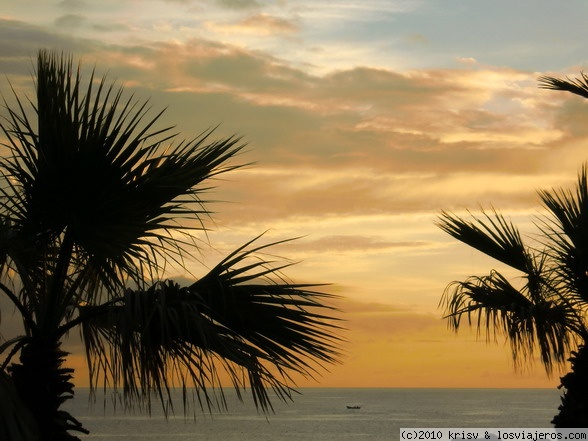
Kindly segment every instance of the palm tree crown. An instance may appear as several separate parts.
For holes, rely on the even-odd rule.
[[[204,230],[208,211],[205,197],[209,179],[241,166],[229,163],[245,146],[235,137],[211,141],[212,129],[188,141],[177,141],[171,127],[155,128],[163,112],[151,116],[150,103],[124,97],[123,90],[91,76],[86,84],[70,56],[40,50],[38,57],[35,104],[15,94],[16,106],[5,104],[7,115],[1,126],[4,133],[6,153],[0,159],[0,293],[11,301],[22,317],[24,332],[1,343],[0,353],[6,354],[0,370],[0,400],[11,404],[0,409],[0,439],[75,439],[69,430],[85,431],[73,417],[60,409],[61,404],[73,395],[72,370],[61,367],[67,355],[59,346],[72,328],[81,327],[93,388],[100,384],[122,389],[128,402],[145,403],[155,391],[162,401],[168,398],[171,385],[196,386],[202,406],[211,406],[215,400],[209,389],[220,384],[217,368],[224,367],[238,393],[249,384],[256,404],[265,410],[271,407],[268,391],[273,388],[281,399],[291,396],[289,372],[312,376],[320,365],[337,361],[339,341],[332,308],[324,304],[331,296],[317,290],[318,285],[288,283],[279,273],[286,265],[275,265],[257,255],[270,245],[256,245],[256,238],[230,254],[202,278],[187,287],[161,278],[168,261],[182,266],[196,248],[198,231]],[[23,415],[15,420],[11,412]]]
[[[516,365],[532,362],[537,352],[547,372],[551,373],[555,365],[561,365],[571,356],[572,372],[562,378],[562,384],[567,390],[560,407],[560,413],[553,421],[558,427],[586,427],[588,423],[588,383],[578,378],[588,378],[588,324],[586,318],[588,303],[588,185],[587,166],[583,165],[574,190],[556,189],[538,192],[546,213],[536,222],[539,235],[529,244],[524,241],[518,229],[498,211],[484,212],[478,217],[463,217],[444,211],[438,221],[439,227],[455,238],[517,271],[521,276],[516,283],[497,270],[492,270],[488,275],[474,276],[449,284],[441,300],[450,328],[457,331],[465,318],[468,324],[484,334],[488,340],[493,340],[497,334],[504,334],[508,339]],[[549,89],[567,91],[588,98],[588,77],[582,74],[581,78],[563,80],[550,77],[540,77],[540,86]]]

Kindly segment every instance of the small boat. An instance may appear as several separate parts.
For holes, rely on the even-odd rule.
[[[361,409],[361,406],[359,405],[346,405],[347,409],[352,409],[354,410]]]

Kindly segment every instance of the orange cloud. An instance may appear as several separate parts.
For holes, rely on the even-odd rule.
[[[288,34],[298,32],[298,27],[293,21],[263,13],[246,17],[235,23],[226,23],[210,22],[206,23],[206,27],[215,32],[223,34],[249,34],[261,36],[266,36],[280,34]]]

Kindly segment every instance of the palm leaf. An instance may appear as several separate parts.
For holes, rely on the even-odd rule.
[[[129,398],[144,400],[148,391],[156,391],[162,400],[171,385],[170,377],[176,378],[184,387],[189,381],[202,393],[200,405],[211,407],[218,397],[210,393],[211,388],[220,392],[220,403],[225,402],[220,384],[219,367],[227,373],[237,392],[249,385],[255,404],[265,411],[271,408],[268,391],[273,389],[279,398],[286,399],[291,395],[290,374],[294,372],[309,376],[316,375],[318,366],[336,361],[339,355],[336,319],[332,317],[333,310],[323,303],[333,296],[312,290],[315,285],[285,283],[278,274],[279,268],[262,259],[249,263],[245,262],[256,253],[274,244],[250,247],[251,242],[232,253],[201,279],[189,287],[181,287],[173,282],[157,283],[147,290],[128,291],[120,303],[103,310],[105,314],[95,314],[101,307],[86,307],[83,313],[92,318],[84,321],[84,336],[94,384],[109,378],[115,386],[122,385]]]
[[[156,279],[162,263],[175,262],[181,266],[187,247],[195,245],[193,231],[205,228],[204,220],[210,214],[203,196],[211,187],[202,182],[240,166],[227,164],[245,147],[238,138],[231,137],[217,141],[210,141],[213,130],[206,131],[192,140],[174,143],[170,127],[159,129],[155,126],[163,112],[150,116],[149,103],[123,97],[123,89],[107,85],[105,77],[95,85],[93,72],[84,88],[79,65],[75,71],[71,58],[40,50],[38,61],[36,114],[39,128],[34,130],[25,105],[16,94],[17,107],[9,110],[7,119],[2,126],[11,154],[0,161],[5,177],[0,195],[5,201],[3,208],[23,238],[29,238],[29,260],[20,275],[22,279],[40,280],[39,274],[27,273],[41,267],[48,256],[54,256],[51,280],[47,279],[39,294],[48,297],[53,310],[36,314],[54,316],[58,323],[80,292],[80,288],[97,279],[113,296],[119,295],[124,281],[128,276],[141,287],[145,278]],[[72,275],[88,279],[74,281]],[[85,291],[90,297],[99,291]]]
[[[577,299],[585,304],[588,300],[588,183],[586,166],[582,166],[575,192],[564,190],[541,191],[539,193],[544,204],[549,211],[550,217],[544,219],[541,225],[542,231],[549,240],[545,242],[548,247],[550,256],[554,263],[554,272],[561,287],[565,289],[566,294]]]
[[[493,258],[527,274],[532,274],[534,270],[534,263],[532,257],[523,243],[518,229],[500,214],[493,211],[493,217],[482,211],[485,221],[476,218],[472,221],[468,221],[445,211],[439,216],[438,226],[453,237]]]
[[[538,346],[541,360],[549,374],[555,365],[565,361],[578,326],[576,311],[564,302],[559,302],[548,294],[542,300],[534,302],[523,293],[512,286],[504,276],[495,271],[484,277],[472,277],[463,282],[454,282],[447,287],[441,302],[451,329],[458,331],[462,318],[466,317],[469,325],[475,327],[478,333],[484,332],[487,341],[496,340],[497,335],[503,335],[508,339],[516,366],[523,361],[531,361]]]
[[[576,78],[570,79],[571,78],[562,79],[546,76],[542,76],[538,78],[540,88],[570,92],[588,99],[588,76],[582,72],[580,78]]]
[[[497,335],[505,335],[509,341],[515,362],[532,361],[534,352],[539,350],[541,360],[548,372],[552,371],[554,365],[563,363],[572,345],[588,338],[588,333],[584,317],[588,293],[588,183],[586,167],[582,167],[575,192],[563,190],[540,191],[539,195],[549,214],[541,218],[537,224],[543,236],[537,242],[542,248],[529,249],[525,247],[517,229],[496,212],[491,216],[483,212],[483,219],[464,220],[452,214],[442,213],[439,226],[453,237],[522,272],[526,280],[519,288],[515,288],[506,278],[496,271],[485,277],[472,277],[462,282],[454,282],[447,287],[441,302],[447,315],[449,326],[457,331],[464,317],[480,332],[485,329],[487,340],[495,339]]]

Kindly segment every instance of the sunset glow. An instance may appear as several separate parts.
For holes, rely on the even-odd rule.
[[[438,303],[448,283],[503,267],[444,234],[434,223],[440,212],[495,207],[532,234],[534,217],[540,210],[537,189],[572,185],[581,166],[588,158],[588,104],[571,95],[538,89],[539,75],[572,76],[587,68],[588,40],[583,38],[588,4],[582,0],[554,1],[369,0],[365,1],[150,0],[62,1],[3,0],[0,6],[0,89],[8,101],[11,86],[33,96],[31,73],[38,48],[67,51],[140,98],[149,98],[155,113],[167,106],[163,120],[188,139],[219,123],[218,137],[237,134],[249,145],[239,161],[253,164],[222,176],[210,194],[213,221],[201,253],[188,265],[192,275],[170,269],[170,277],[195,278],[229,252],[265,231],[264,242],[299,237],[274,249],[275,254],[299,263],[285,272],[292,281],[332,284],[325,289],[342,297],[336,302],[347,329],[341,362],[313,379],[298,379],[298,386],[402,387],[557,387],[559,372],[548,378],[539,362],[532,369],[515,370],[503,337],[489,345],[472,333],[454,334],[447,329]],[[71,341],[69,364],[77,370],[76,384],[87,385],[82,347]],[[9,324],[11,314],[3,312],[2,321]]]

